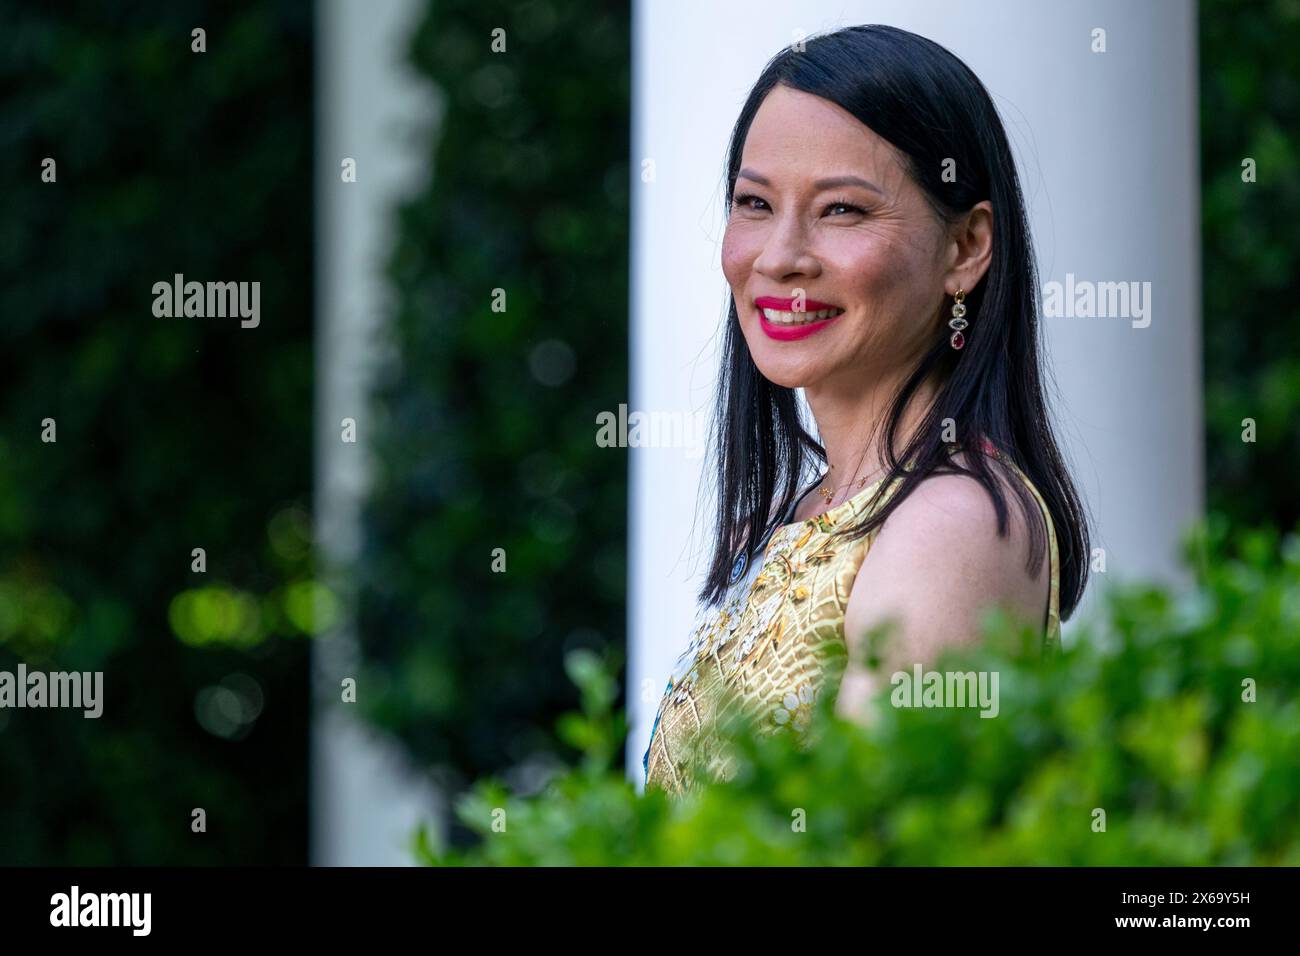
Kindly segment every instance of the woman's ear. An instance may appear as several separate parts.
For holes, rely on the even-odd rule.
[[[950,295],[961,288],[969,293],[980,281],[987,271],[991,261],[993,234],[993,210],[990,200],[984,200],[974,206],[952,226],[949,233],[950,253],[949,267],[945,279],[945,288]]]

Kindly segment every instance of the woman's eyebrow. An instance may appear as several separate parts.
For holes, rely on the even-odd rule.
[[[854,175],[843,175],[821,179],[815,182],[814,186],[820,190],[831,189],[854,185],[871,190],[883,196],[883,190],[874,183]]]
[[[875,192],[883,196],[884,192],[879,186],[867,180],[855,175],[841,175],[818,180],[813,183],[814,187],[819,190],[833,189],[853,185],[859,186]],[[743,168],[738,171],[737,178],[744,178],[764,186],[771,186],[770,181],[765,177],[747,168]]]

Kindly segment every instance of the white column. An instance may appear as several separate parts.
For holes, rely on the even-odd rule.
[[[633,110],[632,409],[654,410],[708,409],[716,372],[718,329],[725,316],[726,286],[719,266],[725,148],[743,100],[768,58],[801,35],[861,23],[886,23],[930,37],[964,59],[990,90],[1016,150],[1044,281],[1150,282],[1152,310],[1145,329],[1124,318],[1045,318],[1042,330],[1055,379],[1054,420],[1079,487],[1094,518],[1094,547],[1104,548],[1107,572],[1095,576],[1078,616],[1087,617],[1106,582],[1125,577],[1181,582],[1176,546],[1180,531],[1203,511],[1198,162],[1195,4],[1097,0],[1087,3],[806,0],[699,3],[683,0],[637,0],[635,5]],[[695,515],[701,461],[680,450],[640,449],[631,452],[629,658],[631,741],[628,770],[641,781],[641,757],[669,665],[684,645],[704,564],[711,514]],[[644,184],[636,174],[645,158],[654,160],[654,182]],[[1093,52],[1094,29],[1105,30],[1106,52]]]
[[[360,510],[367,485],[368,388],[386,300],[382,271],[391,239],[392,206],[426,173],[426,156],[418,148],[421,127],[431,122],[432,91],[405,64],[408,35],[425,6],[417,0],[389,0],[374,4],[330,0],[317,5],[317,194],[315,511],[326,581],[351,605],[354,561],[360,544]],[[347,617],[339,629],[318,639],[313,647],[313,696],[311,782],[311,863],[315,865],[404,865],[412,862],[407,840],[420,821],[435,823],[440,811],[436,792],[408,765],[401,748],[362,723],[340,699],[340,680],[358,676],[359,658],[353,621]],[[340,423],[346,417],[357,421],[358,443],[343,444]],[[356,182],[341,181],[343,159],[356,161]]]

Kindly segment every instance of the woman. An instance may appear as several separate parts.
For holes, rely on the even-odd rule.
[[[932,662],[943,647],[979,640],[981,612],[993,605],[1042,629],[1044,647],[1058,647],[1060,620],[1073,612],[1086,585],[1087,523],[1052,433],[1043,396],[1037,326],[1037,278],[1020,187],[1004,129],[980,80],[953,54],[921,36],[885,26],[859,26],[808,40],[805,49],[785,49],[768,64],[742,108],[729,145],[723,268],[731,292],[716,424],[718,528],[698,626],[666,686],[643,761],[647,785],[682,794],[701,782],[695,769],[724,780],[731,772],[718,730],[727,715],[744,714],[762,731],[804,726],[820,693],[836,693],[836,713],[865,721],[881,676]],[[867,670],[863,635],[892,626],[882,668]],[[794,388],[802,388],[816,425],[816,440],[802,421]],[[824,474],[806,488],[801,483],[810,464]]]

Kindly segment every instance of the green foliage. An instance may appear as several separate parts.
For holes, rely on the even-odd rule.
[[[1300,268],[1300,148],[1295,135],[1300,122],[1300,6],[1290,0],[1264,0],[1246,5],[1227,0],[1203,0],[1199,3],[1204,337],[1208,483],[1211,507],[1231,515],[1236,522],[1292,527],[1300,517],[1300,495],[1296,495],[1295,478],[1300,472],[1300,290],[1296,280]],[[1255,443],[1243,442],[1243,419],[1256,422]],[[1254,159],[1256,181],[1243,183],[1243,160]]]
[[[1178,596],[1156,587],[1128,586],[1109,591],[1101,620],[1075,634],[1069,650],[1045,657],[1025,652],[1033,637],[993,619],[981,648],[948,654],[934,668],[999,674],[999,713],[988,719],[967,708],[905,709],[890,706],[888,687],[877,702],[878,719],[865,729],[834,715],[832,694],[820,695],[810,737],[736,735],[737,775],[678,800],[654,788],[640,796],[618,767],[600,768],[619,725],[608,715],[610,696],[589,661],[574,669],[589,710],[568,720],[587,743],[588,765],[556,776],[534,797],[517,797],[490,778],[457,805],[458,818],[482,837],[472,850],[449,850],[424,831],[415,840],[419,860],[438,865],[1300,865],[1300,537],[1264,530],[1230,537],[1218,516],[1188,536],[1185,556],[1196,572],[1196,588]],[[1095,809],[1105,810],[1105,832],[1094,831]]]
[[[596,416],[627,401],[627,230],[629,26],[627,4],[614,2],[498,4],[472,0],[434,2],[411,42],[414,69],[438,85],[444,108],[433,153],[434,178],[399,210],[399,238],[389,268],[394,300],[392,353],[400,358],[385,371],[373,413],[376,459],[359,596],[365,712],[371,720],[401,737],[417,759],[472,778],[566,746],[545,730],[576,701],[561,664],[566,650],[622,645],[625,614],[626,459],[622,452],[595,446]],[[492,52],[493,30],[504,29],[505,52]],[[505,572],[493,571],[495,549],[503,549]],[[504,293],[504,310],[493,310],[495,289]]]
[[[306,855],[307,641],[321,623],[304,611],[304,588],[313,589],[309,515],[311,444],[311,9],[293,1],[224,7],[182,0],[166,4],[5,4],[0,22],[0,384],[0,670],[102,670],[105,703],[99,720],[75,711],[0,710],[0,863],[26,865],[300,863]],[[197,281],[260,281],[261,323],[243,330],[236,319],[154,317],[152,287],[177,273]],[[208,810],[208,834],[190,833],[194,807]],[[191,52],[191,29],[207,30],[207,53]],[[207,573],[191,572],[191,549],[206,549]],[[45,157],[57,161],[57,182],[40,181]],[[40,441],[45,418],[57,422],[57,443]]]

